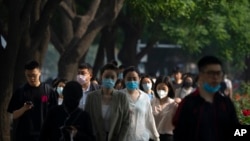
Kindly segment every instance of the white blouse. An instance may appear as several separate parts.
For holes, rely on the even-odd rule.
[[[108,105],[102,104],[102,117],[104,121],[105,131],[108,132],[109,132],[110,126],[111,111],[110,107],[112,106]]]
[[[193,92],[194,90],[195,89],[191,87],[191,88],[186,89],[182,87],[177,89],[176,88],[175,94],[176,92],[176,96],[174,96],[182,99],[186,96]]]
[[[169,98],[168,98],[167,102],[162,105],[160,104],[160,100],[156,98],[154,98],[151,103],[154,117],[157,129],[160,134],[171,134],[172,136],[173,132],[174,126],[173,127],[172,120],[173,118],[178,105],[173,99]]]
[[[140,94],[137,100],[135,101],[132,100],[127,90],[128,89],[124,89],[120,91],[124,92],[127,96],[130,104],[130,115],[131,117],[130,128],[127,135],[126,140],[129,141],[148,141],[149,139],[150,138],[156,140],[154,141],[158,141],[159,139],[159,133],[158,133],[156,128],[151,106],[149,97],[148,96],[146,93],[140,90],[138,90]]]

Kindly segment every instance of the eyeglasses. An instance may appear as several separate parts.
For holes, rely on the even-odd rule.
[[[221,71],[214,71],[210,70],[212,71],[204,71],[203,73],[207,74],[209,76],[222,76],[223,74],[223,72]]]
[[[39,76],[39,74],[26,74],[26,77],[29,78],[35,78]]]

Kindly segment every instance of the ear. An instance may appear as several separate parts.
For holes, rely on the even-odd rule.
[[[198,84],[202,84],[204,82],[203,78],[204,80],[203,76],[204,77],[202,73],[199,73],[198,76],[198,81],[197,79]]]

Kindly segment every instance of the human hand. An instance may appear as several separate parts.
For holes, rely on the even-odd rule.
[[[154,141],[160,141],[160,139],[159,138],[155,138]]]
[[[70,126],[71,128],[71,133],[74,137],[76,135],[78,130],[77,129],[75,126]]]
[[[182,101],[181,100],[180,98],[176,98],[174,99],[177,104],[178,104]]]
[[[73,138],[77,133],[77,130],[75,126],[66,126],[62,129],[66,130],[69,134],[70,132],[70,134]]]
[[[26,111],[32,109],[34,106],[32,101],[26,101],[24,104],[24,106],[22,108]]]

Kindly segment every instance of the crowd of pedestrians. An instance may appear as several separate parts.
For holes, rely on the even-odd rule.
[[[8,112],[12,114],[13,121],[11,126],[12,132],[12,141],[152,141],[227,141],[231,128],[239,125],[234,106],[231,100],[232,92],[229,86],[228,81],[224,81],[224,74],[222,62],[214,56],[204,56],[197,64],[199,72],[195,77],[189,73],[185,73],[178,67],[174,69],[171,75],[154,77],[147,74],[141,74],[137,68],[133,66],[126,67],[122,65],[118,67],[117,63],[111,62],[104,65],[100,70],[100,78],[93,76],[92,66],[87,63],[83,63],[78,66],[77,74],[74,80],[68,80],[57,78],[49,85],[40,81],[41,71],[40,65],[35,61],[31,61],[26,64],[24,72],[26,77],[27,83],[21,86],[14,92],[8,106]]]

